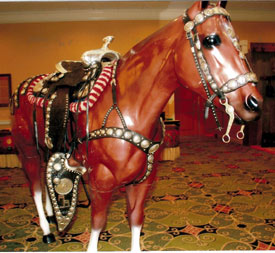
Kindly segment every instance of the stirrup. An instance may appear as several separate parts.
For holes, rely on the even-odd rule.
[[[50,197],[56,218],[58,231],[61,232],[69,225],[73,218],[76,210],[78,195],[78,189],[79,181],[82,175],[86,172],[86,168],[81,166],[73,167],[68,164],[68,160],[71,154],[59,153],[54,153],[50,158],[47,165],[46,176],[46,181],[49,192]]]

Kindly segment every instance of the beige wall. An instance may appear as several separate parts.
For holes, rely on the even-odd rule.
[[[102,43],[102,38],[108,35],[114,35],[116,39],[110,47],[114,50],[118,51],[122,54],[126,53],[135,44],[167,23],[169,21],[93,21],[89,22],[63,22],[41,23],[15,24],[0,24],[0,50],[1,54],[0,61],[0,73],[10,73],[12,76],[12,90],[14,90],[21,81],[33,75],[52,72],[55,70],[55,64],[61,60],[69,59],[74,60],[79,60],[83,52],[89,50],[101,47]],[[248,43],[253,42],[275,42],[275,22],[233,22],[235,29],[241,40],[248,40]],[[0,108],[0,123],[9,119],[9,110],[5,108]],[[0,129],[8,126],[0,125]]]

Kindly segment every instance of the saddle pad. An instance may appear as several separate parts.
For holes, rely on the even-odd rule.
[[[95,83],[88,97],[76,102],[71,102],[69,108],[71,112],[82,112],[87,110],[87,105],[90,108],[95,104],[107,85],[110,83],[112,77],[113,65],[108,65],[103,68],[103,69]],[[36,97],[34,94],[34,90],[37,85],[39,86],[43,85],[43,82],[47,80],[51,74],[46,74],[36,77],[30,84],[27,91],[27,96],[28,100],[31,104],[35,104],[40,107],[42,107],[47,106],[48,102],[47,100],[45,101],[44,97]]]

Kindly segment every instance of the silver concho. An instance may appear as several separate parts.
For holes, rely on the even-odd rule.
[[[116,131],[116,135],[117,137],[121,137],[123,133],[123,132],[121,129],[117,129]]]
[[[153,163],[154,159],[154,154],[153,156],[152,154],[148,156],[148,162]]]
[[[238,86],[238,84],[236,80],[230,80],[228,83],[228,88],[231,89],[236,89]]]
[[[143,140],[141,143],[141,147],[144,148],[148,148],[150,144],[151,143],[147,140]]]
[[[212,16],[214,12],[213,13],[213,9],[205,9],[204,12],[205,15],[208,16]]]
[[[132,135],[131,131],[126,131],[124,134],[125,139],[129,139],[133,136]]]
[[[141,139],[139,135],[135,135],[133,138],[133,142],[135,143],[139,143],[141,140]]]
[[[59,163],[55,163],[57,164],[54,164],[53,168],[57,171],[60,171],[62,169],[62,165]]]
[[[150,155],[151,154],[155,152],[156,152],[160,145],[158,144],[153,145],[149,150]]]
[[[107,128],[107,133],[108,135],[112,135],[113,133],[113,129],[109,128],[108,130]]]
[[[194,22],[192,21],[187,22],[184,26],[184,30],[187,32],[193,31],[192,30],[194,27]]]
[[[199,13],[201,14],[196,15],[195,20],[196,23],[200,23],[204,21],[204,17],[203,14]]]
[[[65,195],[69,193],[73,188],[73,183],[70,179],[66,178],[62,178],[59,183],[55,186],[55,190],[58,194]]]
[[[240,85],[244,85],[246,83],[246,79],[245,76],[241,75],[242,76],[239,76],[237,80]]]

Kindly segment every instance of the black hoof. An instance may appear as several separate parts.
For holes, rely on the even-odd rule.
[[[47,220],[49,223],[50,224],[55,224],[56,226],[57,222],[55,216],[47,216]]]
[[[56,241],[55,238],[55,236],[51,233],[52,234],[44,235],[43,238],[43,242],[48,244],[52,243]]]

